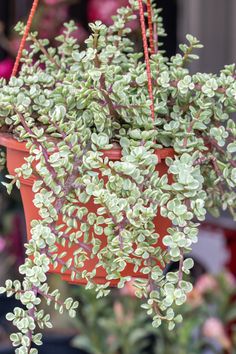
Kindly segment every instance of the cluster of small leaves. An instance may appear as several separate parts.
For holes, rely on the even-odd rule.
[[[137,296],[147,300],[143,306],[153,318],[153,327],[158,327],[164,319],[168,321],[170,330],[183,318],[172,309],[183,304],[192,287],[182,276],[188,275],[193,263],[190,259],[185,259],[184,255],[190,251],[192,243],[197,242],[198,222],[204,220],[206,209],[218,216],[220,208],[229,209],[235,218],[236,148],[235,142],[236,126],[229,114],[236,111],[235,65],[227,66],[222,70],[219,76],[199,73],[191,75],[184,65],[190,60],[196,59],[193,50],[201,47],[199,41],[191,36],[186,37],[189,43],[180,47],[184,54],[177,54],[169,62],[161,52],[151,56],[155,117],[155,122],[151,120],[146,70],[142,53],[134,53],[134,43],[127,37],[131,29],[126,24],[136,17],[137,1],[131,0],[130,6],[119,9],[113,25],[107,27],[99,21],[90,25],[93,34],[86,40],[86,49],[80,50],[76,41],[71,34],[75,29],[73,23],[67,23],[65,33],[58,37],[59,48],[49,48],[46,40],[39,40],[36,33],[29,35],[30,51],[24,51],[23,63],[19,76],[12,78],[8,84],[3,83],[0,92],[0,130],[10,129],[18,141],[26,141],[30,154],[23,166],[17,169],[8,186],[9,193],[14,182],[19,186],[21,178],[28,179],[33,173],[38,176],[33,188],[35,205],[39,211],[40,220],[32,220],[31,230],[32,238],[26,247],[28,257],[20,269],[25,278],[22,284],[8,281],[2,290],[20,299],[26,310],[17,309],[7,317],[17,326],[19,333],[12,336],[13,344],[20,347],[17,353],[28,353],[32,342],[39,343],[41,338],[35,331],[37,323],[39,328],[51,326],[50,317],[37,308],[43,298],[60,312],[67,309],[72,317],[78,304],[69,299],[61,303],[58,291],[52,292],[48,289],[46,273],[53,268],[74,280],[82,278],[87,281],[87,288],[95,288],[98,297],[108,295],[110,281],[116,281],[121,289],[131,276],[123,276],[124,269],[130,264],[146,276],[136,279]],[[163,241],[166,248],[156,246],[159,236],[153,221],[158,212],[172,223]],[[158,171],[158,158],[155,150],[169,147],[174,148],[175,158],[167,158],[168,174],[161,176]],[[107,284],[96,285],[94,279],[99,266],[107,270]],[[109,149],[118,143],[121,147],[122,157],[118,162],[109,159]],[[97,257],[98,263],[92,271],[80,270],[89,257]],[[171,261],[179,261],[179,271],[163,274],[163,268]],[[86,207],[90,200],[98,207],[93,212]],[[106,238],[107,245],[101,244],[100,235]],[[73,252],[73,258],[68,257],[68,246]],[[160,17],[155,9],[154,18]],[[18,31],[24,30],[20,23]]]
[[[4,152],[0,150],[0,172],[5,166],[6,162],[5,153]]]
[[[7,314],[6,318],[15,325],[19,332],[13,333],[10,337],[14,347],[19,347],[15,350],[17,354],[33,354],[37,353],[37,350],[30,347],[34,344],[38,346],[42,344],[42,333],[35,333],[37,325],[40,330],[47,328],[52,328],[52,324],[50,319],[50,315],[45,313],[39,306],[42,300],[42,296],[46,301],[49,306],[53,302],[55,309],[62,313],[65,309],[71,317],[75,317],[78,304],[79,303],[71,298],[66,299],[63,303],[60,300],[60,294],[58,290],[50,291],[49,286],[45,283],[46,279],[45,273],[49,270],[48,266],[49,262],[48,258],[43,254],[35,254],[35,259],[33,260],[27,259],[24,265],[20,266],[20,273],[24,275],[24,282],[7,280],[4,287],[0,287],[0,293],[5,293],[8,297],[13,296],[22,303],[23,308],[17,307],[12,312]]]

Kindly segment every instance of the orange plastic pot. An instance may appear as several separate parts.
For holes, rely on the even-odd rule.
[[[25,158],[29,156],[29,152],[26,147],[25,143],[21,143],[12,138],[9,134],[0,134],[0,145],[6,147],[7,153],[7,166],[8,170],[11,175],[15,174],[15,169],[21,166],[25,162]],[[32,189],[36,177],[33,176],[26,180],[22,178],[20,181],[21,185],[20,190],[24,208],[28,240],[31,239],[30,225],[32,220],[40,218],[38,214],[38,209],[35,207],[33,202],[34,196]],[[156,246],[164,247],[162,243],[162,238],[167,234],[167,228],[171,226],[169,220],[162,217],[158,214],[154,220],[156,231],[160,236]],[[157,165],[157,169],[160,175],[167,174],[167,167],[165,163],[165,157],[174,157],[174,153],[173,149],[162,149],[160,150],[156,150],[156,154],[158,157],[159,164]],[[71,279],[71,272],[68,271],[64,273],[61,272],[61,266],[59,266],[55,269],[51,268],[50,272],[61,275],[62,279],[75,284],[86,284],[86,279],[81,279],[73,281]],[[147,276],[139,271],[134,273],[133,264],[128,264],[123,272],[122,276],[130,276],[134,278],[146,278]],[[96,272],[96,276],[93,280],[98,284],[103,284],[107,282],[106,277],[107,274],[105,268],[99,267]],[[121,159],[121,149],[117,148],[108,151],[104,151],[104,156],[108,156],[109,160],[117,161]],[[90,272],[94,269],[98,261],[96,257],[90,258],[85,262],[84,267],[77,269],[81,272],[85,269]],[[66,260],[73,258],[73,253],[78,246],[74,245],[70,248],[67,244],[64,248],[59,244],[59,252],[67,252]],[[92,198],[85,206],[88,208],[89,212],[95,212],[99,206],[94,204]],[[97,237],[102,241],[102,247],[106,246],[106,235],[102,235]],[[118,282],[116,279],[110,282],[112,286],[116,286]]]

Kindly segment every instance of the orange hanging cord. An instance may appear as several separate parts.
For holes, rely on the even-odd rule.
[[[148,18],[149,36],[151,38],[149,38],[151,54],[155,54],[154,38],[153,27],[153,16],[152,9],[151,0],[147,0],[147,10]]]
[[[147,38],[146,31],[145,18],[143,6],[143,0],[139,0],[139,10],[141,27],[143,44],[147,73],[148,83],[148,89],[149,95],[151,102],[150,108],[151,110],[151,114],[153,121],[155,120],[154,101],[153,90],[152,79],[150,62],[149,55],[148,43]],[[150,16],[151,24],[152,26],[152,19]],[[149,1],[150,8],[151,10],[151,4]]]
[[[19,68],[20,62],[27,38],[29,34],[34,16],[38,6],[39,0],[34,0],[32,6],[30,13],[25,30],[24,34],[22,38],[18,52],[11,76],[16,76],[17,73]]]

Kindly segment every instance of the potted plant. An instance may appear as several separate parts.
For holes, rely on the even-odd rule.
[[[36,328],[51,327],[50,316],[38,308],[43,298],[61,312],[68,310],[73,317],[78,304],[70,298],[62,302],[59,291],[48,288],[46,274],[49,270],[59,273],[68,281],[86,284],[87,289],[96,288],[98,298],[108,294],[110,285],[121,287],[135,277],[136,295],[146,301],[142,306],[153,319],[153,327],[159,327],[164,319],[171,330],[183,317],[174,310],[174,305],[182,305],[193,286],[182,276],[189,273],[194,261],[183,258],[197,239],[199,221],[203,221],[207,210],[217,216],[220,209],[229,209],[235,218],[235,188],[236,163],[234,155],[236,128],[230,114],[236,110],[235,65],[226,66],[219,75],[197,73],[191,76],[185,64],[198,57],[192,51],[202,46],[197,39],[187,35],[188,44],[180,45],[183,54],[178,54],[169,61],[158,48],[157,40],[150,41],[153,54],[149,60],[145,32],[145,23],[139,1],[130,0],[130,6],[119,9],[112,25],[108,27],[99,22],[90,25],[92,34],[86,41],[87,49],[80,51],[76,41],[70,34],[75,30],[73,23],[67,23],[65,33],[56,39],[61,43],[57,48],[47,48],[48,41],[38,39],[36,32],[29,35],[30,50],[24,50],[20,75],[0,84],[0,144],[7,147],[7,161],[10,183],[5,183],[10,194],[14,182],[21,190],[27,224],[29,242],[26,246],[27,257],[19,272],[24,275],[24,282],[8,280],[0,290],[21,300],[26,309],[16,309],[6,317],[17,326],[18,330],[11,338],[18,353],[36,353],[31,344],[41,344],[41,335]],[[128,37],[130,30],[127,23],[135,19],[138,8],[140,12],[145,51],[145,64],[142,53],[133,52],[134,45]],[[163,270],[170,261],[179,262],[179,271],[165,274]],[[153,7],[153,21],[158,24],[159,34],[163,33],[157,10]],[[25,27],[20,23],[17,28],[22,34]]]

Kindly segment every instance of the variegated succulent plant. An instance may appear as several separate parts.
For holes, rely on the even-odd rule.
[[[57,244],[64,244],[68,238],[79,246],[73,258],[63,264],[63,271],[70,270],[73,280],[82,276],[87,280],[87,288],[96,288],[98,297],[108,294],[110,280],[119,279],[119,287],[123,287],[130,277],[122,277],[122,271],[128,263],[133,263],[137,269],[142,259],[142,272],[148,275],[147,279],[136,279],[137,296],[144,299],[143,307],[153,318],[154,327],[160,326],[163,321],[168,321],[170,330],[182,319],[181,313],[174,313],[173,307],[184,303],[193,286],[183,276],[189,273],[194,261],[183,256],[191,250],[191,244],[197,242],[199,221],[203,221],[207,210],[218,217],[221,210],[229,210],[235,219],[236,149],[236,125],[230,114],[236,111],[236,96],[235,65],[229,65],[223,68],[219,75],[198,73],[191,75],[185,64],[198,58],[192,51],[202,47],[197,38],[187,35],[187,44],[179,46],[182,52],[169,60],[161,50],[150,57],[154,99],[155,121],[151,119],[146,69],[142,53],[134,53],[134,44],[129,38],[130,29],[127,24],[136,17],[138,5],[137,0],[130,0],[130,6],[119,9],[110,28],[99,22],[90,25],[92,33],[86,41],[86,48],[81,51],[72,35],[74,23],[67,24],[64,34],[58,37],[59,47],[49,49],[47,40],[38,39],[36,33],[30,33],[29,40],[30,49],[24,51],[20,74],[8,82],[2,81],[0,92],[0,132],[11,132],[15,139],[26,142],[31,155],[6,185],[9,193],[14,183],[20,186],[19,177],[29,178],[34,172],[31,164],[35,164],[38,178],[33,187],[35,194],[34,202],[42,219],[32,221],[32,239],[26,246],[27,259],[19,270],[24,276],[23,282],[8,280],[0,291],[21,300],[24,309],[17,308],[6,317],[15,324],[18,330],[11,338],[18,354],[37,353],[31,343],[41,344],[41,336],[37,328],[51,327],[50,316],[39,308],[43,299],[60,311],[67,310],[73,317],[78,304],[70,298],[64,302],[59,300],[60,292],[51,290],[47,284],[47,274],[50,262],[56,266],[65,256],[58,251]],[[99,260],[98,266],[104,267],[108,273],[106,285],[95,285],[93,279],[96,271],[79,273],[75,267],[85,261],[88,247]],[[160,177],[156,170],[157,160],[155,148],[174,148],[175,157],[165,160],[174,181],[169,182],[167,175]],[[162,241],[167,248],[154,247],[158,237],[152,221],[158,210],[165,217],[171,220],[172,226]],[[116,143],[122,148],[122,159],[113,163],[103,156],[102,150],[109,150]],[[87,236],[92,226],[96,235],[106,234],[107,246],[102,248],[96,236],[90,240]],[[172,261],[179,261],[179,271],[166,273],[162,269]],[[85,205],[92,198],[100,207],[96,213],[89,212]],[[154,9],[154,19],[158,24],[160,36],[163,32],[158,9]],[[63,217],[58,228],[59,210]],[[25,26],[18,24],[18,29],[21,33]],[[1,152],[0,160],[3,165],[5,160]],[[79,232],[70,233],[74,228],[78,228]]]

